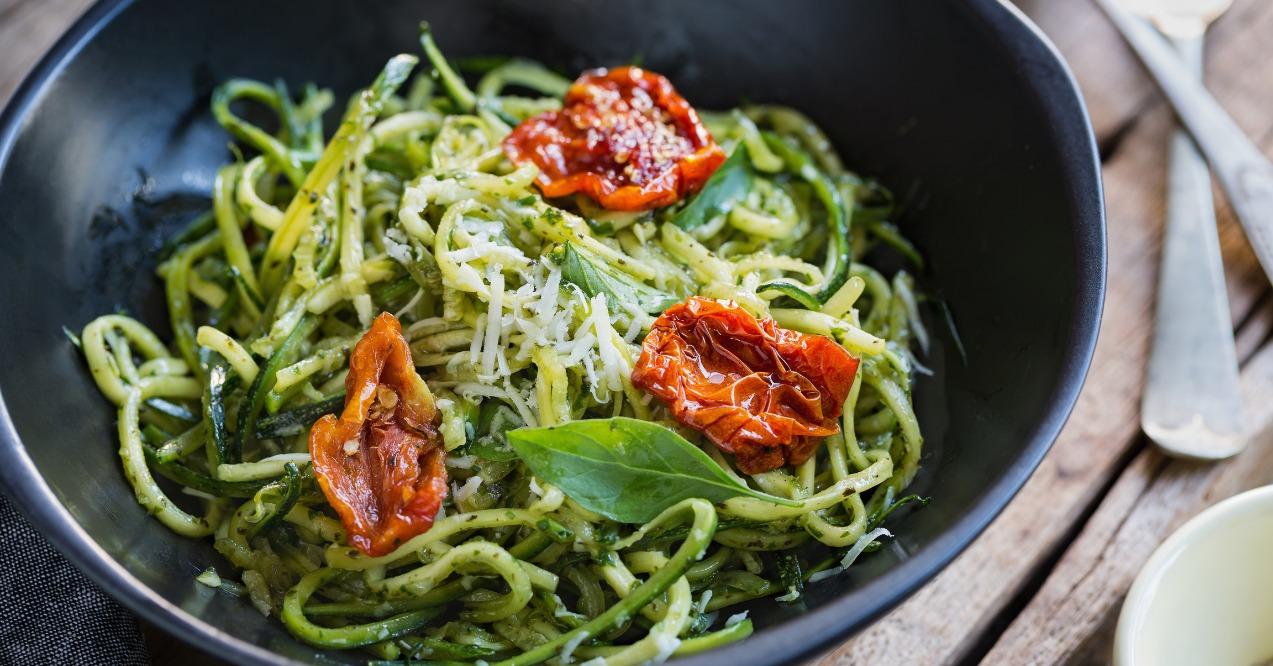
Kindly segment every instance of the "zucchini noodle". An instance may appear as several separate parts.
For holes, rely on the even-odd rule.
[[[119,452],[125,476],[142,507],[183,537],[208,537],[237,569],[252,604],[277,617],[297,639],[320,649],[365,651],[372,659],[477,662],[510,666],[581,661],[619,666],[654,663],[744,639],[753,628],[740,614],[726,622],[717,612],[765,596],[798,597],[805,581],[834,575],[889,533],[878,525],[896,505],[919,467],[923,440],[910,397],[914,370],[925,371],[909,348],[930,344],[919,314],[922,297],[905,270],[889,276],[868,264],[870,247],[914,249],[885,221],[886,239],[853,224],[865,205],[874,221],[888,218],[892,197],[846,170],[823,131],[796,110],[766,106],[702,115],[726,154],[745,149],[750,186],[737,201],[688,231],[673,223],[678,207],[635,213],[605,211],[586,199],[545,200],[535,185],[536,167],[510,164],[499,145],[520,120],[559,106],[570,81],[534,62],[512,59],[487,68],[474,88],[443,58],[426,29],[422,41],[429,66],[411,76],[417,57],[397,56],[352,102],[327,142],[320,121],[332,95],[310,85],[296,98],[284,87],[235,78],[212,96],[213,115],[247,155],[217,171],[209,211],[179,235],[158,274],[165,284],[171,345],[127,315],[103,315],[83,328],[81,345],[94,382],[118,411]],[[616,523],[596,514],[534,474],[507,444],[507,431],[617,415],[671,424],[668,409],[631,384],[642,340],[662,308],[587,290],[563,266],[566,245],[573,256],[639,296],[727,298],[788,328],[832,338],[861,360],[837,434],[824,439],[814,457],[794,468],[742,476],[728,457],[694,432],[681,430],[733,479],[761,493],[718,502],[685,498],[642,526]],[[311,422],[341,408],[350,350],[380,311],[401,318],[419,371],[437,398],[451,491],[431,528],[375,558],[348,547],[341,523],[315,483],[306,441]],[[239,107],[251,104],[277,115],[277,132],[257,127]]]

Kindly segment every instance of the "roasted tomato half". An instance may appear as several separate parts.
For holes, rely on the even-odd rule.
[[[740,470],[750,475],[807,460],[821,439],[839,431],[837,420],[853,383],[859,362],[834,340],[781,328],[771,319],[758,320],[734,303],[693,297],[666,310],[652,325],[632,375],[632,383],[666,402],[678,421],[705,434],[719,448],[734,455]]]
[[[633,66],[586,71],[566,92],[561,111],[551,111],[523,121],[503,142],[504,151],[517,164],[531,162],[539,167],[538,185],[545,196],[556,197],[582,192],[609,210],[639,211],[669,205],[698,190],[726,157],[702,124],[696,112],[664,76]]]
[[[430,529],[447,492],[444,448],[439,432],[440,416],[430,390],[415,371],[410,351],[398,320],[389,313],[381,314],[353,349],[346,385],[347,395],[342,414],[324,416],[310,428],[309,448],[317,479],[326,498],[339,514],[351,545],[369,556],[390,553],[398,544]]]

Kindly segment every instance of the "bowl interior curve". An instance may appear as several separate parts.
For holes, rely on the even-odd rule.
[[[82,49],[25,90],[10,115],[11,152],[0,168],[0,271],[6,314],[0,321],[0,387],[14,429],[39,476],[76,523],[41,502],[43,487],[11,471],[6,479],[37,523],[114,592],[176,631],[246,660],[262,657],[250,644],[293,659],[313,659],[313,653],[244,602],[210,593],[192,578],[210,564],[229,570],[207,542],[178,538],[142,512],[123,477],[116,454],[114,412],[100,396],[61,327],[77,330],[98,314],[124,309],[167,335],[160,283],[154,276],[155,252],[164,238],[206,205],[215,169],[229,159],[228,138],[208,113],[209,92],[226,77],[281,78],[295,89],[309,80],[334,89],[338,101],[370,80],[389,56],[418,50],[417,22],[429,19],[445,53],[453,57],[500,54],[534,57],[567,72],[634,60],[668,76],[700,108],[725,108],[746,101],[781,103],[803,110],[827,130],[849,167],[880,179],[907,203],[901,226],[929,261],[920,281],[932,303],[947,303],[963,345],[964,359],[938,307],[926,310],[935,344],[923,361],[937,373],[921,379],[914,393],[927,443],[915,490],[934,499],[930,506],[893,521],[896,542],[845,574],[816,584],[798,604],[754,603],[752,614],[762,631],[747,644],[694,659],[775,663],[815,649],[887,609],[953,557],[1009,499],[1044,453],[1073,403],[1092,349],[1103,287],[1104,237],[1095,152],[1077,91],[1053,53],[1010,9],[990,0],[953,3],[841,2],[539,2],[440,0],[423,4],[397,0],[377,3],[224,1],[193,3],[140,2],[124,7],[93,35],[81,25]]]

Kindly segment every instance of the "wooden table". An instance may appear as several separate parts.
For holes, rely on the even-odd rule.
[[[1109,287],[1101,336],[1087,385],[1065,431],[1026,487],[981,538],[930,584],[877,623],[821,659],[818,665],[973,663],[1009,664],[1104,663],[1109,659],[1114,620],[1133,577],[1155,547],[1178,525],[1205,507],[1239,491],[1273,481],[1273,294],[1223,199],[1218,195],[1221,238],[1253,444],[1235,460],[1209,465],[1168,460],[1149,447],[1139,429],[1138,409],[1150,334],[1163,213],[1166,144],[1173,119],[1167,106],[1103,16],[1088,0],[1020,0],[1020,4],[1064,53],[1083,89],[1102,151],[1109,223]],[[1237,0],[1232,10],[1213,27],[1208,50],[1207,84],[1250,137],[1273,155],[1273,1]],[[86,0],[0,0],[0,99],[4,99],[60,32],[90,3]],[[217,663],[154,631],[150,639],[156,663]]]

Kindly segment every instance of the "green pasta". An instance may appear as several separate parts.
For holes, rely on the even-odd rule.
[[[876,246],[920,267],[923,259],[892,222],[892,196],[845,169],[823,132],[800,113],[775,106],[700,114],[729,158],[702,190],[683,204],[637,213],[605,211],[586,199],[546,200],[535,186],[536,168],[511,164],[500,145],[514,124],[559,106],[570,81],[525,59],[493,61],[473,86],[442,55],[425,25],[420,42],[429,66],[413,75],[416,56],[398,55],[350,102],[333,137],[324,142],[321,118],[332,96],[310,84],[296,99],[284,86],[234,78],[215,90],[211,111],[243,152],[216,173],[211,208],[165,245],[158,273],[165,285],[171,345],[128,316],[106,314],[83,327],[81,345],[96,384],[118,410],[119,457],[140,505],[184,537],[208,537],[238,570],[247,599],[263,613],[277,616],[297,639],[322,650],[361,650],[380,662],[474,662],[522,666],[553,660],[624,665],[654,663],[744,640],[754,628],[736,606],[765,596],[791,603],[812,583],[844,569],[888,535],[879,525],[897,507],[927,500],[903,494],[919,467],[923,440],[910,397],[917,361],[910,348],[928,344],[913,278],[902,270],[889,277],[863,261]],[[801,465],[742,476],[728,457],[691,429],[675,429],[668,409],[631,384],[642,340],[660,311],[691,295],[728,299],[787,328],[832,338],[861,360],[837,433]],[[354,550],[314,478],[306,436],[316,419],[342,410],[351,348],[381,311],[400,318],[418,371],[436,396],[451,491],[432,528],[376,558]],[[639,477],[651,484],[688,484],[638,496],[597,485]],[[231,107],[252,103],[277,115],[277,131],[259,128]],[[594,461],[615,432],[629,433],[628,457]],[[553,451],[555,432],[577,437],[579,450]],[[582,492],[588,464],[611,465]],[[551,475],[580,464],[575,482]],[[609,427],[579,428],[588,419],[608,419]]]

